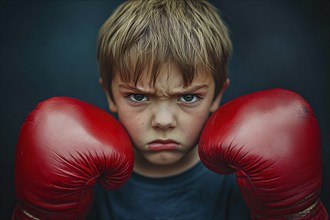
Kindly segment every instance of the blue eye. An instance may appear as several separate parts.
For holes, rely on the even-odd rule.
[[[191,104],[199,101],[202,99],[198,96],[193,94],[186,94],[188,95],[184,95],[180,97],[179,101],[181,102]]]
[[[139,102],[148,101],[147,97],[145,95],[141,94],[131,94],[126,97],[131,101],[135,102]]]

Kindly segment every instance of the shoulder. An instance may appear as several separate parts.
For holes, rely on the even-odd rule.
[[[216,185],[223,190],[230,190],[230,191],[238,189],[238,186],[236,182],[236,178],[234,173],[225,175],[221,174],[219,174],[206,168],[204,165],[200,165],[202,166],[201,171],[201,178],[204,183],[204,184],[211,185],[215,186]]]

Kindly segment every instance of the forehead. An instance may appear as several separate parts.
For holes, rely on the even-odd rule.
[[[154,82],[150,79],[155,75],[146,68],[146,69],[141,72],[140,76],[136,82],[124,80],[120,77],[120,73],[117,72],[115,75],[115,78],[113,82],[123,85],[127,85],[131,87],[137,87],[135,88],[151,91],[161,91],[166,92],[187,89],[204,85],[210,85],[214,84],[213,76],[210,72],[202,68],[197,69],[195,73],[191,73],[193,77],[192,81],[188,83],[184,80],[184,76],[180,70],[173,63],[167,62],[167,63],[160,65],[157,75]]]

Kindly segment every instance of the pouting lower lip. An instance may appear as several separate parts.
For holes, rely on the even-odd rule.
[[[148,145],[149,150],[156,151],[170,150],[174,150],[178,148],[179,144],[176,142],[172,140],[157,140],[150,142]]]
[[[161,140],[163,139],[159,139],[149,142],[149,144],[157,143],[162,144],[179,144],[177,142],[171,139]]]

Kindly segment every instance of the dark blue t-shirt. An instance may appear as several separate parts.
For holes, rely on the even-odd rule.
[[[200,162],[192,168],[178,175],[164,178],[150,178],[133,173],[131,178],[122,188],[112,191],[107,191],[98,186],[96,189],[94,203],[88,219],[102,219],[121,220],[125,219],[138,220],[143,219],[147,220],[151,219],[156,220],[196,220],[219,219],[250,219],[249,214],[236,183],[234,175],[219,175],[205,168],[203,164]]]

